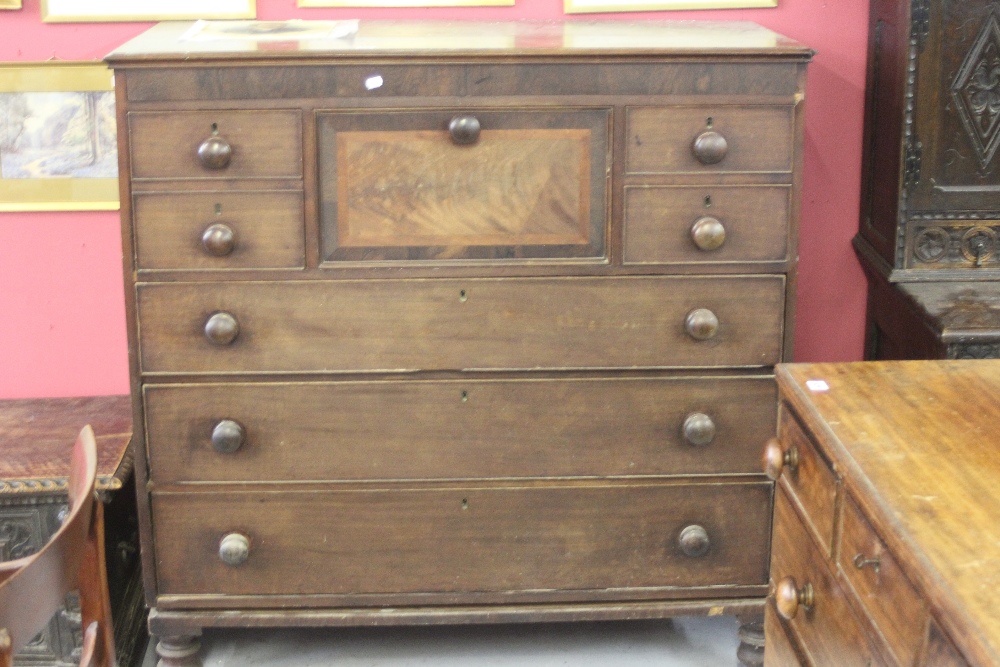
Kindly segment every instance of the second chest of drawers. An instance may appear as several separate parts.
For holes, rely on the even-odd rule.
[[[766,594],[772,485],[758,472],[757,453],[776,428],[773,365],[787,357],[792,333],[804,71],[810,51],[756,26],[684,24],[399,24],[362,23],[353,39],[262,51],[237,42],[182,43],[185,26],[162,25],[111,55],[118,87],[125,188],[124,223],[136,416],[141,430],[146,581],[155,633],[174,638],[175,653],[202,626],[248,623],[282,625],[630,618],[689,613],[759,614]]]

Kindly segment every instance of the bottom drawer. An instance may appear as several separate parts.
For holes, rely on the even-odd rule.
[[[449,601],[474,600],[476,592],[547,591],[551,600],[560,597],[552,592],[650,587],[668,589],[714,586],[712,597],[726,595],[722,586],[766,586],[771,486],[766,483],[720,484],[678,484],[628,481],[619,483],[568,482],[497,486],[458,486],[304,490],[153,493],[152,509],[159,595],[363,595],[448,594]],[[234,565],[222,561],[219,548],[228,535],[230,560],[244,562]]]

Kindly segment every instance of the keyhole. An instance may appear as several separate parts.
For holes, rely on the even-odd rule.
[[[219,131],[218,130],[218,124],[216,123],[212,123],[211,126],[211,134],[214,136],[218,135]]]
[[[467,291],[463,289],[464,290],[461,290],[459,294],[459,298],[460,302],[466,302],[468,297],[467,295]]]
[[[714,121],[713,117],[708,117],[706,120],[706,126],[709,130],[710,129],[714,126]]]
[[[706,195],[704,199],[704,207],[707,208],[711,208],[712,206],[712,200],[711,195]]]
[[[219,202],[214,205],[214,211],[216,216],[221,216],[222,212],[222,206]]]
[[[461,393],[461,397],[460,398],[461,402],[467,402],[468,400],[468,392],[463,390]]]
[[[467,498],[463,498],[461,502],[461,509],[463,510],[467,510],[469,506],[469,502]]]

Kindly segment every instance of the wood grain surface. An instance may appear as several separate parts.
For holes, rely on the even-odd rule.
[[[118,488],[125,479],[131,466],[131,456],[128,452],[132,431],[131,403],[128,396],[106,396],[100,397],[17,399],[0,401],[0,481],[65,479],[69,473],[71,451],[81,429],[89,423],[94,430],[98,449],[98,488]]]

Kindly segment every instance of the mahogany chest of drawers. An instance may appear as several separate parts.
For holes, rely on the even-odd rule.
[[[1000,390],[1000,360],[781,365],[777,373],[781,398],[779,438],[767,447],[768,474],[777,479],[772,556],[772,597],[766,611],[766,665],[908,666],[947,667],[1000,664],[1000,620],[994,593],[1000,580],[1000,499],[997,485],[996,395]]]
[[[124,240],[146,591],[163,658],[179,665],[197,649],[190,639],[206,626],[437,623],[656,617],[684,613],[760,614],[767,589],[772,485],[759,470],[758,453],[777,426],[773,365],[787,358],[792,336],[806,48],[751,24],[651,23],[496,24],[360,22],[341,37],[314,39],[318,27],[258,24],[267,41],[241,32],[240,24],[162,24],[110,55],[118,94]]]

